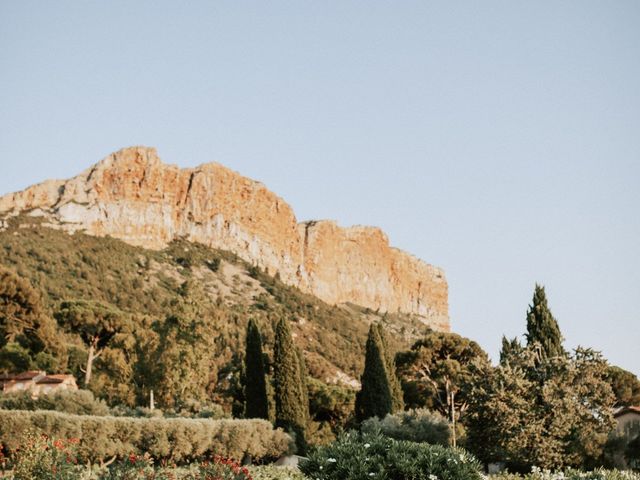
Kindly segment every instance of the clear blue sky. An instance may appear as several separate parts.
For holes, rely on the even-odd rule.
[[[140,144],[157,147],[164,161],[187,167],[215,160],[264,183],[293,206],[300,220],[334,218],[342,225],[365,224],[381,226],[395,245],[445,269],[450,287],[450,310],[453,330],[476,340],[496,359],[501,336],[524,334],[526,310],[536,281],[544,284],[568,346],[585,345],[602,351],[613,363],[640,374],[640,1],[405,1],[253,2],[9,1],[0,2],[0,193],[15,191],[47,178],[69,178],[120,147]]]

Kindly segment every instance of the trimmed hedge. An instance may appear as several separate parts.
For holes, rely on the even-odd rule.
[[[180,463],[215,454],[231,458],[241,459],[247,454],[255,459],[276,458],[291,449],[291,438],[280,429],[274,430],[272,424],[265,420],[224,420],[168,418],[149,419],[144,418],[74,415],[50,411],[12,411],[0,410],[0,442],[13,452],[18,447],[26,432],[35,431],[57,439],[68,439],[75,438],[79,440],[78,453],[80,460],[98,463],[106,461],[114,456],[123,457],[132,453],[141,454],[146,452],[156,459],[163,459]]]
[[[65,390],[44,395],[34,398],[29,390],[12,393],[3,393],[0,397],[0,410],[27,410],[31,411],[40,410],[52,410],[71,414],[84,415],[109,415],[109,409],[105,402],[95,398],[92,392],[88,390]]]

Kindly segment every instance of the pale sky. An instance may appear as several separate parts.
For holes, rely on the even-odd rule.
[[[636,1],[375,1],[221,2],[0,0],[0,193],[9,193],[48,178],[70,178],[115,150],[132,145],[156,146],[163,161],[188,167],[215,160],[264,183],[293,206],[299,220],[330,218],[343,225],[368,224],[384,228],[392,244],[444,269],[450,286],[450,312],[453,331],[477,340],[496,361],[502,335],[523,335],[535,281],[544,284],[569,349],[581,344],[602,351],[611,362],[640,375],[640,3]]]

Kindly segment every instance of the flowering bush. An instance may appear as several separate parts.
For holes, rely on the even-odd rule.
[[[158,478],[154,469],[153,460],[148,454],[141,455],[131,454],[126,458],[112,464],[100,477],[101,480],[157,480]]]
[[[361,434],[352,432],[343,435],[334,443],[312,452],[308,460],[301,463],[300,468],[305,475],[317,480],[362,480],[366,479],[387,480],[409,478],[415,480],[481,480],[480,465],[474,457],[463,450],[434,445],[395,440],[378,434]]]
[[[69,480],[77,478],[82,467],[78,467],[75,451],[78,441],[74,439],[64,440],[59,439],[55,440],[43,435],[32,432],[28,432],[23,441],[20,448],[15,451],[13,457],[13,480]]]
[[[198,476],[193,480],[252,480],[249,470],[234,460],[215,455],[212,462],[202,462],[198,467]]]
[[[640,474],[629,471],[608,470],[598,469],[588,472],[570,469],[565,471],[556,472],[552,472],[533,467],[532,472],[522,476],[517,474],[503,473],[490,476],[491,480],[640,480]]]

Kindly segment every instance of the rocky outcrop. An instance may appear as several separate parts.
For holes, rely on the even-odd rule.
[[[181,238],[230,251],[280,277],[286,283],[334,304],[349,302],[381,311],[412,313],[421,316],[424,322],[439,330],[449,331],[447,285],[443,271],[391,246],[386,236],[379,228],[358,226],[343,228],[331,221],[298,222],[290,206],[262,184],[214,163],[188,169],[162,163],[154,148],[132,147],[114,153],[79,175],[67,181],[48,181],[0,198],[0,217],[5,218],[23,213],[44,218],[47,225],[71,232],[79,231],[98,236],[111,236],[132,244],[158,250],[174,239]]]

